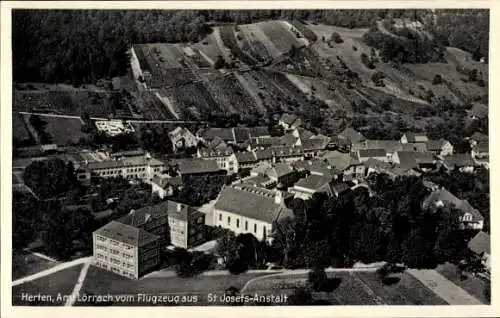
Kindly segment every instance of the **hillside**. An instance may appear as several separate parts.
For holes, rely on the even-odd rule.
[[[120,116],[116,109],[124,107],[137,117],[156,119],[181,119],[212,120],[216,118],[229,118],[243,124],[266,124],[269,117],[276,113],[287,112],[294,113],[303,118],[306,126],[328,134],[335,133],[347,125],[352,124],[374,138],[387,138],[398,135],[403,130],[439,131],[440,137],[449,137],[450,130],[463,129],[466,109],[474,102],[488,105],[488,66],[474,59],[473,54],[457,48],[443,46],[431,31],[432,27],[414,19],[375,20],[370,28],[345,28],[295,20],[275,20],[241,25],[227,24],[213,27],[213,32],[197,42],[141,44],[133,45],[136,67],[149,72],[152,76],[144,79],[134,73],[136,83],[114,93],[122,102],[106,99],[106,107],[92,106],[105,93],[97,92],[58,92],[38,90],[17,90],[14,96],[14,110],[27,110],[45,108],[47,104],[61,113],[79,114],[88,113],[103,116]],[[152,88],[153,92],[141,92],[141,79]],[[72,107],[66,110],[65,98]],[[130,73],[124,76],[130,83]],[[91,96],[91,103],[84,102]]]

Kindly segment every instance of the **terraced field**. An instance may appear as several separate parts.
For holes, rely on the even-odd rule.
[[[248,24],[246,25],[240,25],[239,27],[244,35],[248,40],[253,52],[252,53],[260,60],[265,60],[268,56],[274,59],[281,55],[283,53],[276,46],[267,36],[261,29],[258,24]]]
[[[186,85],[179,89],[172,88],[164,90],[164,94],[169,97],[175,106],[174,107],[180,111],[182,115],[193,116],[200,119],[205,118],[212,112],[221,111],[221,108],[213,98],[211,94],[202,83],[195,83],[190,85]]]
[[[237,42],[236,36],[234,30],[234,26],[229,25],[225,25],[220,27],[220,31],[222,40],[225,46],[230,49],[234,57],[235,57],[244,63],[250,65],[255,65],[255,59],[240,49],[240,47]]]
[[[291,50],[292,46],[299,47],[305,44],[297,38],[291,31],[290,28],[285,25],[283,21],[271,21],[267,22],[256,23],[263,32],[282,54],[283,54]]]

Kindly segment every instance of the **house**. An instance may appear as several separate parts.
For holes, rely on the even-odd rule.
[[[366,140],[353,145],[350,151],[356,152],[361,149],[384,149],[389,159],[390,159],[393,153],[397,151],[402,151],[404,146],[400,141],[396,140]]]
[[[376,160],[384,161],[388,162],[389,160],[387,153],[385,149],[361,149],[357,151],[356,155],[356,159],[361,163],[366,161],[371,158],[378,159]]]
[[[423,208],[436,208],[443,207],[447,203],[452,204],[456,209],[460,211],[461,215],[458,216],[460,222],[463,229],[467,229],[482,230],[484,222],[484,218],[478,210],[471,206],[467,200],[462,200],[451,194],[447,189],[441,188],[431,193],[423,202]]]
[[[309,138],[311,139],[306,139],[301,142],[301,146],[304,151],[304,155],[306,158],[310,158],[315,157],[319,154],[320,151],[325,150],[327,146],[329,141],[325,139],[313,138]]]
[[[316,135],[312,132],[304,128],[300,127],[296,128],[292,131],[293,136],[297,137],[295,138],[299,138],[302,140],[310,139],[311,138],[315,136]]]
[[[349,127],[345,129],[338,135],[341,137],[350,141],[351,144],[357,144],[362,142],[366,140],[366,137],[361,134],[361,133],[357,131],[353,128],[351,127]]]
[[[177,169],[181,177],[191,175],[222,174],[227,172],[219,168],[217,162],[210,160],[206,160],[199,158],[183,158],[181,159],[175,159],[171,160],[169,164]]]
[[[172,201],[167,201],[168,209],[168,223],[170,231],[171,244],[174,246],[187,249],[201,244],[205,242],[205,214],[187,205]]]
[[[280,118],[278,122],[279,125],[283,127],[285,131],[292,130],[298,128],[301,124],[301,119],[294,115],[290,114],[284,113]]]
[[[293,187],[289,189],[289,192],[294,193],[294,197],[299,198],[306,200],[312,198],[314,193],[326,193],[330,198],[333,194],[330,184],[333,178],[317,175],[311,175],[299,180]]]
[[[142,157],[146,155],[146,152],[142,149],[134,149],[136,150],[132,150],[117,152],[109,154],[109,157],[114,160],[118,160],[128,158],[138,157]]]
[[[182,188],[182,180],[180,176],[176,176],[172,177],[167,174],[162,174],[154,177],[151,182],[152,190],[152,194],[156,194],[162,199],[166,197],[174,195],[174,193]]]
[[[250,174],[251,176],[264,175],[268,169],[273,167],[273,164],[267,161],[262,161],[257,164],[250,170]]]
[[[343,182],[336,182],[332,184],[331,185],[332,194],[337,198],[341,195],[346,193],[350,191],[351,189],[349,185]]]
[[[202,159],[207,160],[215,161],[221,170],[226,170],[230,174],[234,174],[238,172],[237,160],[232,149],[220,138],[216,137],[209,143],[204,147],[198,149],[197,153],[197,157]]]
[[[365,171],[367,178],[370,174],[375,173],[383,173],[388,174],[393,179],[396,175],[393,173],[392,168],[393,168],[391,164],[385,161],[383,161],[373,158],[369,158],[369,159],[364,162],[363,163],[363,167],[364,166],[366,170]]]
[[[186,128],[179,126],[172,131],[168,133],[169,138],[173,146],[173,150],[176,151],[180,149],[190,148],[192,147],[196,147],[199,141],[197,137]]]
[[[429,140],[428,139],[426,135],[421,133],[407,132],[401,138],[401,143],[405,144],[410,143],[425,143]]]
[[[111,137],[116,136],[121,134],[132,133],[135,131],[133,127],[129,122],[125,122],[121,120],[97,120],[99,121],[94,121],[94,123],[97,129],[98,130],[102,132]]]
[[[116,220],[115,221],[143,230],[151,234],[158,236],[160,248],[166,247],[166,243],[169,239],[169,233],[167,225],[168,205],[164,202],[151,206],[144,207],[136,210],[132,210],[126,215]]]
[[[279,187],[287,187],[291,185],[295,181],[296,177],[295,171],[290,164],[285,162],[273,164],[273,166],[269,168],[265,171],[265,175],[271,180]]]
[[[328,177],[336,177],[336,175],[340,174],[341,170],[332,169],[332,167],[326,160],[316,159],[313,159],[305,161],[299,161],[292,163],[292,167],[298,172],[304,172],[317,175]]]
[[[471,152],[471,156],[475,159],[479,161],[488,161],[489,155],[489,141],[480,141],[472,147]]]
[[[239,172],[240,171],[246,169],[250,169],[256,165],[257,165],[259,161],[254,151],[250,151],[246,152],[238,152],[234,153],[237,164]]]
[[[272,149],[266,149],[262,150],[255,150],[254,152],[259,162],[265,162],[272,163],[276,161],[276,159],[274,153]]]
[[[355,160],[353,160],[351,164],[345,169],[343,170],[342,175],[342,179],[344,182],[349,181],[353,181],[357,182],[357,180],[364,179],[366,175],[365,166],[361,163],[360,163]]]
[[[244,143],[253,140],[251,139],[262,138],[271,137],[271,136],[267,127],[237,127],[233,128],[233,133],[235,142],[238,144]]]
[[[469,241],[468,246],[469,250],[475,254],[476,256],[480,258],[482,264],[486,269],[489,273],[491,270],[491,259],[490,257],[491,253],[490,248],[491,244],[490,239],[490,235],[483,231],[481,231]]]
[[[232,186],[225,186],[220,193],[213,207],[214,226],[219,226],[223,228],[231,230],[237,234],[248,233],[252,234],[259,240],[267,239],[272,236],[275,229],[275,222],[283,218],[289,217],[293,219],[294,213],[285,206],[285,195],[282,191],[276,190],[273,191],[256,187]]]
[[[160,238],[156,235],[135,227],[115,221],[114,220],[93,232],[93,257],[92,261],[94,265],[117,274],[123,276],[133,279],[137,279],[141,276],[157,266],[160,262]]]
[[[472,173],[476,165],[475,161],[470,154],[457,153],[449,156],[446,156],[443,160],[443,166],[448,170],[458,170],[462,172],[467,172]]]
[[[476,120],[486,118],[488,118],[488,106],[485,105],[480,103],[474,103],[471,108],[472,109],[467,110],[468,118],[472,120]]]
[[[407,169],[416,169],[420,170],[425,171],[436,169],[436,161],[430,153],[426,152],[397,151],[392,157],[394,163],[398,164],[400,168]]]
[[[489,140],[489,139],[488,135],[486,135],[480,132],[475,132],[474,134],[469,137],[468,137],[471,147],[475,146],[478,142],[488,142]]]
[[[216,138],[219,138],[225,142],[232,143],[236,142],[235,141],[234,132],[232,128],[203,128],[199,130],[198,131],[196,135],[197,135],[198,139],[202,140],[204,143],[208,143],[212,141]]]
[[[348,168],[351,164],[356,163],[360,163],[349,154],[345,153],[335,150],[331,151],[329,151],[325,152],[319,156],[318,155],[318,159],[326,161],[332,169],[342,171]]]
[[[328,149],[332,149],[340,151],[345,153],[351,151],[351,145],[352,147],[350,140],[344,137],[336,135],[337,136],[332,136],[330,137],[330,141],[327,146]]]
[[[409,143],[401,144],[402,146],[402,151],[411,152],[427,152],[427,143],[425,142],[417,142],[415,143]]]
[[[81,166],[80,169],[88,171],[93,175],[103,178],[116,177],[120,176],[127,179],[140,179],[150,182],[154,176],[161,173],[165,168],[165,164],[157,159],[153,158],[148,154],[144,156],[138,157],[124,157],[123,159],[98,161],[88,163]]]
[[[276,147],[270,147],[269,149],[272,153],[275,161],[294,162],[292,161],[304,160],[304,153],[302,148],[301,147],[287,146],[280,146]]]
[[[245,178],[241,180],[241,184],[244,184],[257,187],[268,189],[270,189],[276,186],[276,181],[271,179],[267,176],[263,175],[252,175],[250,176]]]
[[[438,139],[440,140],[429,140],[425,143],[427,151],[430,152],[435,155],[442,158],[443,157],[448,156],[453,154],[453,148],[452,144],[448,141],[443,139]]]

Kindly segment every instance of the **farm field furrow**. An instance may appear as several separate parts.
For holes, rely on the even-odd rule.
[[[254,83],[251,79],[247,80],[250,77],[245,73],[241,74],[235,73],[234,75],[239,82],[242,88],[244,88],[247,93],[252,97],[260,113],[266,113],[266,109],[261,99],[258,94],[259,92],[258,86],[257,88]]]

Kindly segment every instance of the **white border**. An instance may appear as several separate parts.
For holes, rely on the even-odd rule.
[[[90,9],[321,9],[418,8],[490,8],[490,93],[490,142],[491,194],[500,189],[499,178],[494,174],[496,170],[497,150],[493,146],[497,138],[495,132],[495,120],[499,115],[495,107],[498,103],[500,93],[493,88],[500,88],[499,71],[500,61],[498,43],[500,39],[500,6],[494,1],[389,1],[353,1],[195,1],[72,1],[42,1],[38,2],[16,1],[4,1],[0,2],[1,60],[0,77],[1,119],[0,130],[1,162],[0,166],[1,238],[1,290],[1,317],[107,317],[117,316],[124,317],[218,317],[301,317],[473,317],[500,317],[500,285],[492,279],[492,305],[488,306],[337,306],[287,307],[148,307],[77,308],[11,307],[11,198],[12,136],[11,97],[12,91],[11,38],[11,8]],[[491,195],[491,242],[499,241],[500,237],[496,229],[500,219],[495,208],[500,206],[496,196]],[[492,263],[500,262],[496,245],[492,244]],[[493,265],[492,278],[499,277],[499,268]]]

